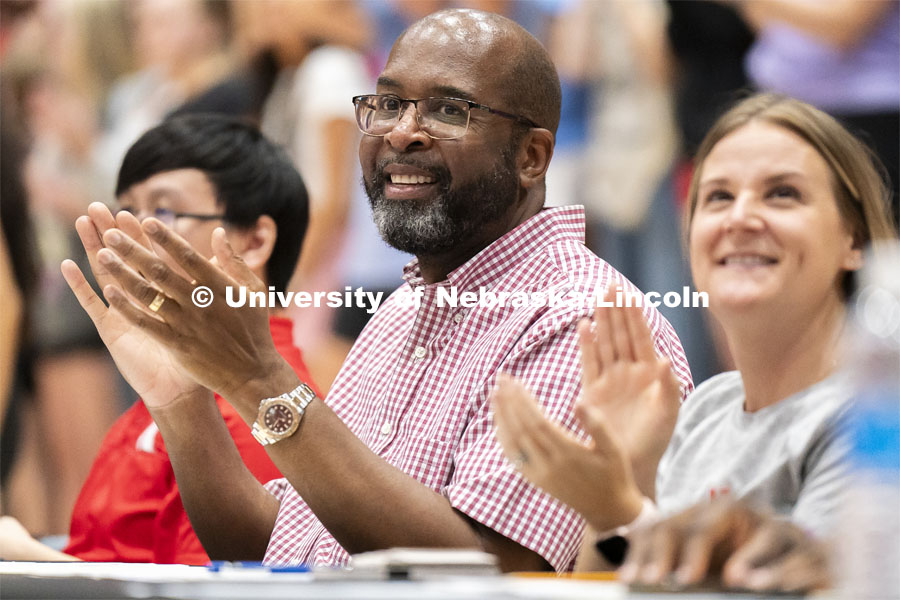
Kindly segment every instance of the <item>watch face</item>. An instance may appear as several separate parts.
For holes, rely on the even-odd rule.
[[[274,404],[266,410],[264,417],[264,424],[270,431],[276,434],[281,434],[289,431],[294,422],[295,417],[290,408],[282,404]]]

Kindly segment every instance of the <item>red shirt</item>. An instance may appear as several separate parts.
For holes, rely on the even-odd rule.
[[[157,428],[143,402],[138,401],[116,421],[106,436],[74,507],[70,530],[70,540],[65,552],[87,561],[139,562],[205,564],[209,559],[192,529],[182,503],[169,457]],[[262,446],[251,436],[250,429],[234,409],[217,394],[216,401],[243,460],[261,484],[281,476]],[[304,382],[311,383],[311,378],[299,352],[292,342],[292,322],[288,319],[271,317],[270,328],[276,348]]]

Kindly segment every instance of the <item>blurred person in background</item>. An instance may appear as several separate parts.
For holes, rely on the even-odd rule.
[[[134,57],[135,53],[128,6],[127,2],[110,2],[106,0],[67,0],[58,4],[61,15],[68,25],[61,31],[60,49],[61,55],[55,58],[70,85],[83,97],[96,113],[101,127],[105,121],[103,113],[109,93],[117,81],[135,69]]]
[[[900,223],[900,81],[900,3],[895,0],[832,0],[828,2],[809,2],[794,0],[757,0],[734,4],[741,14],[757,31],[757,38],[745,59],[748,76],[758,88],[796,97],[832,114],[871,145],[886,167],[893,192],[893,215],[895,222]]]
[[[0,196],[3,200],[0,215],[2,230],[0,236],[0,280],[2,284],[3,312],[0,322],[0,404],[0,430],[6,439],[3,428],[8,408],[13,397],[19,356],[23,341],[23,334],[28,328],[29,305],[37,278],[36,250],[33,246],[33,235],[24,187],[21,180],[21,172],[26,151],[23,143],[14,132],[15,125],[4,110],[0,116]]]
[[[119,412],[118,377],[97,336],[66,293],[57,268],[47,263],[66,255],[83,256],[70,225],[72,217],[82,212],[96,191],[91,173],[91,152],[97,112],[83,93],[66,59],[72,56],[68,44],[92,33],[79,27],[87,22],[70,18],[84,5],[68,2],[41,2],[35,18],[4,57],[4,68],[13,84],[6,88],[18,109],[18,121],[31,145],[23,167],[30,211],[34,218],[43,268],[31,302],[32,320],[25,339],[34,350],[35,403],[22,412],[14,435],[4,435],[4,446],[15,442],[16,461],[10,466],[4,456],[6,511],[15,514],[40,534],[63,534],[71,508],[104,431]],[[76,422],[71,419],[73,406],[80,416]],[[98,32],[99,39],[110,39]]]
[[[145,131],[156,124],[185,101],[207,90],[230,74],[235,65],[230,47],[231,35],[231,3],[226,0],[137,0],[127,3],[113,3],[123,5],[129,19],[134,61],[137,71],[117,80],[110,91],[103,111],[103,129],[95,151],[95,161],[102,175],[104,189],[111,189],[115,179],[116,169],[129,146]]]
[[[574,204],[585,204],[583,159],[589,140],[589,126],[592,95],[598,60],[597,48],[593,43],[596,38],[596,23],[591,20],[589,14],[594,9],[606,12],[607,4],[581,0],[529,2],[505,2],[508,17],[515,19],[531,31],[546,45],[560,76],[562,96],[561,117],[554,154],[554,159],[548,172],[548,206],[562,206]],[[490,5],[500,3],[487,1],[480,4]],[[524,14],[526,6],[530,15]],[[588,220],[594,218],[588,213]]]
[[[710,308],[725,330],[739,369],[707,380],[681,405],[669,366],[655,354],[639,308],[597,309],[593,326],[584,321],[579,329],[585,376],[579,418],[592,439],[586,445],[543,417],[524,386],[509,378],[500,384],[495,400],[498,436],[508,457],[530,480],[584,514],[590,526],[579,560],[582,569],[597,570],[622,560],[622,537],[660,518],[721,496],[744,500],[756,511],[773,511],[796,526],[784,541],[805,529],[822,540],[836,535],[843,494],[850,484],[849,449],[840,435],[852,391],[845,374],[837,372],[838,341],[843,330],[854,272],[863,266],[863,249],[872,242],[897,238],[888,210],[888,193],[873,154],[833,118],[800,101],[764,93],[742,101],[717,121],[699,148],[689,196],[689,248],[696,287],[709,293]],[[673,574],[678,585],[699,584],[708,574],[718,578],[728,554],[710,562],[710,547],[697,548],[698,539],[691,536],[718,509],[706,506],[674,519],[641,538],[622,576],[643,584],[660,584]],[[797,545],[753,547],[760,564],[726,572],[725,584],[768,589],[805,589],[823,584],[820,577],[794,579],[789,565],[762,578],[759,572],[779,564]],[[725,531],[712,532],[735,543],[724,547],[729,553],[746,553],[742,547],[768,519],[733,518],[720,520]]]
[[[20,420],[26,403],[32,401],[34,392],[32,340],[29,332],[33,316],[32,305],[39,275],[39,260],[23,177],[24,163],[28,151],[26,133],[21,127],[19,106],[6,79],[6,52],[23,26],[35,11],[36,2],[28,0],[0,3],[0,114],[0,291],[3,309],[0,313],[0,513],[4,512],[8,478],[20,437]]]

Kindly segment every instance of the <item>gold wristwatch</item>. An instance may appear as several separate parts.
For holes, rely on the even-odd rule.
[[[306,407],[317,397],[314,391],[307,384],[301,384],[290,392],[271,398],[261,400],[256,421],[252,424],[251,431],[254,438],[263,446],[269,445],[291,436],[296,432],[303,417]]]

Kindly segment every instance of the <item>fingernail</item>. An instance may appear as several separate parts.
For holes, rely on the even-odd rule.
[[[115,259],[111,251],[103,249],[98,252],[98,258],[99,262],[105,265],[109,265],[114,263]]]
[[[113,229],[106,234],[106,238],[108,242],[114,245],[122,242],[122,236],[117,230]]]
[[[144,229],[149,233],[155,233],[159,232],[159,225],[155,220],[149,219],[144,222]]]

